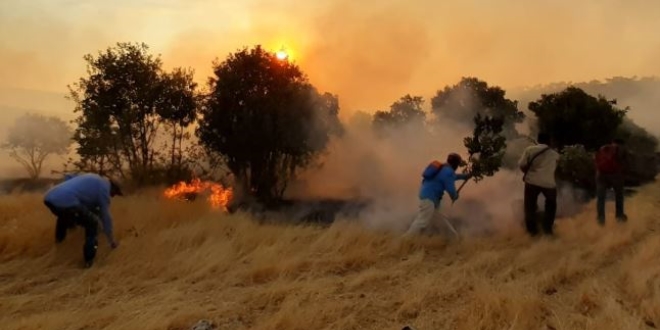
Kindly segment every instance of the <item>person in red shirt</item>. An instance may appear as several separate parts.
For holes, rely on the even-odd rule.
[[[614,190],[615,200],[616,217],[619,222],[623,222],[627,221],[627,216],[624,212],[624,195],[625,172],[627,164],[627,154],[624,148],[624,142],[620,139],[614,139],[612,142],[601,147],[596,154],[595,158],[596,172],[597,213],[597,220],[600,225],[604,225],[605,221],[605,201],[608,189],[612,188]]]

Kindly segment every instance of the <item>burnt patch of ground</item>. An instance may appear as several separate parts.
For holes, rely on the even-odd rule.
[[[359,217],[361,213],[367,209],[370,204],[370,200],[314,199],[283,199],[266,205],[257,203],[243,203],[231,208],[230,212],[242,211],[250,214],[253,218],[262,223],[312,224],[319,225],[329,225],[341,218],[346,219],[354,219]]]

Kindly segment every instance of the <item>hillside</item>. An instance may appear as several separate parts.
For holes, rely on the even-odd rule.
[[[152,193],[117,199],[113,206],[120,247],[111,253],[102,238],[97,263],[89,270],[80,269],[82,237],[78,230],[61,246],[53,246],[54,221],[41,204],[39,195],[0,196],[0,322],[2,329],[186,329],[200,319],[211,319],[221,329],[400,329],[407,324],[419,329],[650,329],[660,325],[660,224],[658,220],[660,185],[645,186],[627,202],[628,224],[614,224],[609,217],[606,228],[596,226],[593,203],[580,215],[557,223],[558,239],[534,241],[526,237],[519,227],[499,236],[451,243],[435,237],[406,241],[393,234],[370,232],[350,223],[337,223],[329,228],[258,225],[241,215],[225,216],[210,211],[202,200],[192,203],[164,200]]]

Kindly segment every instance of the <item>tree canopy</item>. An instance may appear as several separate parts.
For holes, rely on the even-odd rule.
[[[385,131],[401,127],[409,124],[421,127],[423,125],[426,118],[426,114],[422,109],[425,100],[420,96],[413,96],[407,94],[395,102],[391,105],[389,111],[376,111],[373,117],[373,127],[380,133],[384,135]]]
[[[68,153],[69,147],[72,143],[71,134],[71,130],[65,121],[57,117],[28,113],[16,119],[13,125],[9,128],[7,139],[2,146],[10,151],[10,156],[23,166],[31,179],[36,179],[40,177],[44,161],[51,155],[64,155]]]
[[[209,94],[205,101],[197,133],[200,142],[205,148],[222,156],[245,193],[250,193],[265,203],[281,197],[289,181],[294,178],[298,170],[307,166],[324,150],[332,133],[341,133],[341,126],[338,119],[339,106],[337,97],[329,93],[321,94],[312,86],[296,64],[277,57],[259,46],[249,49],[245,48],[229,55],[225,61],[214,63],[214,73],[209,82]]]
[[[526,116],[522,112],[518,110],[517,101],[506,98],[506,92],[498,86],[489,86],[486,82],[473,77],[463,77],[459,83],[453,86],[447,86],[442,90],[437,91],[436,95],[431,99],[432,111],[438,118],[444,118],[463,123],[472,123],[473,119],[477,114],[493,118],[503,118],[503,129],[502,134],[507,138],[511,138],[519,136],[514,125],[522,122]]]
[[[549,94],[543,94],[540,99],[529,104],[529,108],[536,116],[538,120],[538,128],[542,131],[548,132],[554,139],[556,146],[561,149],[565,146],[581,144],[588,150],[592,151],[609,142],[616,136],[617,129],[622,122],[627,110],[617,108],[614,101],[607,100],[604,96],[594,97],[575,87],[569,87],[559,93]]]
[[[183,129],[196,119],[197,100],[195,94],[196,85],[192,80],[192,72],[176,69],[171,73],[163,72],[161,59],[148,53],[148,47],[144,44],[118,43],[115,47],[110,47],[96,56],[86,55],[84,58],[87,63],[87,76],[82,78],[70,89],[71,99],[76,103],[77,123],[74,139],[79,145],[78,150],[81,160],[77,163],[78,167],[103,173],[116,172],[123,177],[130,177],[138,183],[146,183],[161,165],[161,153],[156,142],[162,132],[161,123],[168,123],[172,133],[170,165],[180,165],[180,145],[185,135]]]
[[[540,99],[529,104],[529,109],[536,114],[538,129],[549,133],[553,138],[555,146],[563,152],[558,165],[557,175],[560,180],[570,182],[574,185],[592,192],[595,188],[595,168],[593,162],[594,152],[603,145],[609,143],[615,138],[623,139],[629,154],[629,162],[626,174],[626,183],[631,184],[639,184],[653,179],[658,174],[655,154],[658,142],[656,138],[630,120],[626,116],[629,108],[622,109],[616,106],[617,100],[609,100],[601,95],[595,97],[576,87],[570,86],[557,93],[541,95]]]
[[[504,118],[493,118],[477,114],[474,118],[475,127],[472,136],[464,138],[464,144],[466,147],[469,155],[467,172],[473,175],[474,180],[478,182],[487,176],[492,176],[501,168],[506,146],[506,139],[502,134],[502,130],[504,123]]]

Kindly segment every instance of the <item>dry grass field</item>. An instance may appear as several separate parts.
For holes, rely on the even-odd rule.
[[[200,319],[210,319],[221,329],[399,329],[408,324],[420,330],[443,329],[475,330],[480,329],[649,329],[660,326],[660,185],[649,185],[627,201],[628,224],[615,224],[610,215],[606,228],[597,227],[592,203],[578,216],[557,222],[557,240],[530,240],[518,229],[493,237],[448,242],[438,238],[403,239],[397,234],[369,231],[349,222],[339,222],[328,228],[293,226],[259,225],[240,215],[225,216],[209,209],[203,200],[190,203],[167,200],[152,192],[114,200],[113,210],[120,247],[111,252],[102,237],[97,262],[90,270],[81,269],[82,232],[78,229],[60,246],[54,246],[54,220],[41,203],[40,195],[16,195],[0,197],[0,329],[188,329]]]

